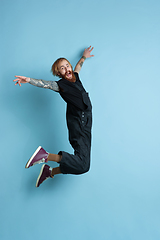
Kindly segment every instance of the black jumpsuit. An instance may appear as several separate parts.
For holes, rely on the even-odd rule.
[[[74,154],[70,154],[60,150],[59,154],[63,156],[60,162],[60,169],[63,174],[82,174],[88,171],[90,167],[90,162],[91,140],[92,116],[92,106],[88,94],[85,90],[79,78],[79,74],[75,72],[76,82],[69,82],[68,80],[64,79],[57,81],[60,90],[59,92],[62,98],[66,101],[67,105],[66,117],[68,130],[69,134],[69,141],[74,150]]]

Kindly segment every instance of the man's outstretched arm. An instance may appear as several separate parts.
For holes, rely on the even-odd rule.
[[[20,87],[22,83],[29,83],[35,86],[43,88],[50,89],[54,91],[59,91],[59,88],[57,82],[53,81],[46,81],[44,80],[31,78],[22,76],[16,76],[15,75],[16,79],[12,81],[16,82],[15,85],[19,84]]]
[[[79,73],[86,58],[89,58],[94,56],[95,55],[91,55],[91,53],[93,49],[93,47],[89,46],[91,47],[89,47],[86,49],[85,49],[81,58],[78,62],[76,66],[75,67],[74,72],[75,72]]]

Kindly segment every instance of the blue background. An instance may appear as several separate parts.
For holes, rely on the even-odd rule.
[[[42,240],[47,239],[86,240],[90,239],[109,240],[160,240],[160,234],[160,136],[160,4],[159,0],[95,0],[68,1],[48,0],[1,0],[0,5],[1,30],[0,61],[1,68],[0,75],[0,105],[1,109],[0,128],[1,147],[0,176],[1,187],[0,196],[0,239],[4,240],[17,239],[29,240],[37,239]],[[92,159],[91,169],[89,173],[80,176],[66,175],[59,175],[52,180],[48,180],[36,190],[35,185],[41,166],[39,165],[29,169],[24,168],[26,163],[39,144],[49,152],[56,153],[60,150],[73,152],[68,142],[65,115],[66,105],[57,93],[25,84],[21,88],[13,83],[14,75],[21,75],[48,80],[59,80],[51,75],[50,69],[53,62],[59,57],[67,57],[74,67],[85,49],[90,45],[94,46],[95,58],[87,59],[80,73],[80,77],[92,100],[93,108],[93,126]],[[51,163],[52,167],[58,165]]]

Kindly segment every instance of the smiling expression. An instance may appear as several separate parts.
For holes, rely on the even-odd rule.
[[[58,65],[58,69],[59,73],[58,75],[65,78],[66,79],[70,81],[72,81],[74,73],[73,75],[73,71],[72,68],[70,64],[67,60],[61,60]]]

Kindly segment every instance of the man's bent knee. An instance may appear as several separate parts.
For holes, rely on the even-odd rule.
[[[83,174],[88,172],[90,168],[90,164],[85,164],[85,165],[78,169],[79,170],[79,174]]]

